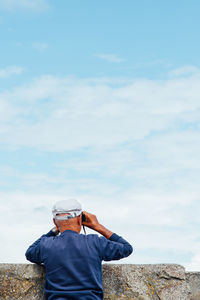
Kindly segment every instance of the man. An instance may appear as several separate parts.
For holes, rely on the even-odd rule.
[[[96,216],[82,210],[81,205],[76,200],[71,199],[64,201],[60,201],[55,204],[52,211],[55,228],[45,235],[41,236],[38,240],[31,245],[26,252],[26,258],[33,263],[44,264],[46,272],[45,294],[47,300],[98,300],[103,299],[102,278],[102,269],[101,264],[103,260],[106,261],[117,260],[129,256],[133,250],[131,245],[121,237],[106,228],[98,222]],[[102,235],[101,237],[95,234],[84,235],[80,233],[82,225],[89,227]]]

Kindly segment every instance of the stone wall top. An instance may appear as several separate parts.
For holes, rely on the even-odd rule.
[[[107,300],[120,300],[124,299],[135,300],[200,300],[200,272],[185,272],[185,268],[179,265],[171,264],[145,265],[141,265],[103,264],[103,285],[105,294],[104,299]],[[39,300],[43,299],[43,286],[45,278],[45,272],[44,267],[32,264],[0,264],[0,300],[6,299],[9,300]]]

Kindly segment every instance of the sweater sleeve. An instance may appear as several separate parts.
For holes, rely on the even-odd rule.
[[[25,254],[26,257],[30,262],[38,264],[42,264],[43,263],[43,259],[41,251],[41,242],[46,238],[51,237],[56,235],[50,230],[48,233],[43,235],[32,244],[27,250]]]
[[[128,256],[133,252],[133,248],[132,247],[126,240],[114,233],[109,239],[109,240],[103,237],[100,237],[100,242],[101,256],[102,260],[106,261],[117,260],[121,259]]]

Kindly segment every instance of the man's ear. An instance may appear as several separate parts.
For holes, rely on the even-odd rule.
[[[53,221],[54,223],[56,228],[55,228],[57,232],[59,230],[57,224],[56,225],[56,221],[53,217]]]

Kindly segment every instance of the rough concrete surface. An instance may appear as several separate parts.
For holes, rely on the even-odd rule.
[[[4,299],[13,300],[17,299],[22,300],[20,299],[27,300],[42,300],[43,296],[44,272],[44,268],[40,266],[33,264],[34,265],[28,264],[0,264],[0,300]]]
[[[126,299],[133,300],[200,300],[200,273],[186,273],[183,267],[179,265],[164,264],[158,265],[131,265],[103,264],[103,285],[105,294],[104,297],[105,300],[122,300]],[[0,264],[0,300],[6,299],[11,300],[19,299],[30,300],[40,300],[44,299],[43,292],[43,288],[45,277],[44,267],[32,264]]]
[[[186,300],[190,299],[190,292],[188,284],[186,281],[185,271],[183,267],[178,265],[109,265],[105,265],[103,275],[104,273],[104,282],[105,300],[118,299],[147,300]]]
[[[190,272],[186,273],[186,277],[188,284],[189,282],[191,293],[192,295],[191,300],[200,300],[200,272]]]

